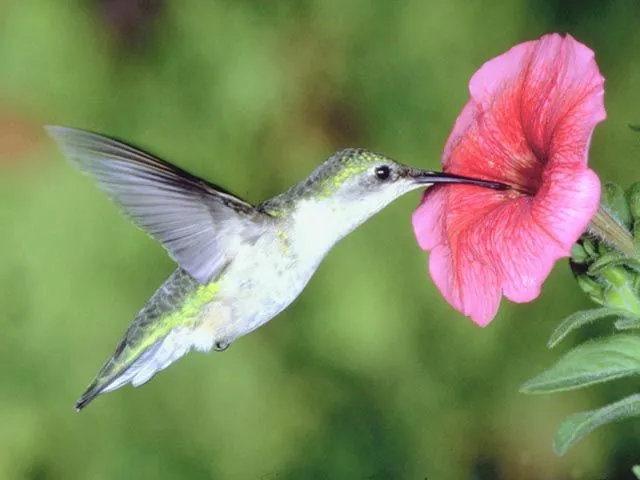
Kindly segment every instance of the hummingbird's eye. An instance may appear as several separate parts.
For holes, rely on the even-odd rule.
[[[383,180],[387,180],[390,176],[390,169],[388,166],[384,165],[380,166],[375,169],[375,173],[378,179]]]

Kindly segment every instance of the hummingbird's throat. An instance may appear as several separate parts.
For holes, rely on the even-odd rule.
[[[363,211],[363,206],[357,205],[343,205],[332,199],[324,199],[320,200],[303,200],[297,206],[292,216],[291,234],[289,235],[292,251],[296,252],[299,256],[307,258],[318,257],[318,262],[341,239],[352,231],[371,215]]]

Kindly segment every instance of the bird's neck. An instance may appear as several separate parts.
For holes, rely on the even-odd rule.
[[[289,214],[288,223],[294,250],[301,257],[322,259],[336,243],[368,219],[371,215],[358,205],[347,208],[330,198],[320,199],[301,199]]]

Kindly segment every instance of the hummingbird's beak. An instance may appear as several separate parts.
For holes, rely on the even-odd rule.
[[[422,185],[437,184],[444,184],[448,183],[455,184],[464,184],[473,185],[490,188],[497,190],[506,190],[510,188],[508,185],[497,182],[484,180],[441,172],[426,171],[410,168],[407,176],[411,178],[417,183]]]

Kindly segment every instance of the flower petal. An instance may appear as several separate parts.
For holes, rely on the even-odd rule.
[[[469,101],[465,106],[460,114],[457,118],[453,129],[445,145],[442,160],[443,169],[449,167],[449,161],[452,157],[452,152],[456,147],[475,120],[476,114],[476,107],[474,101]]]
[[[452,306],[465,315],[469,316],[478,326],[485,326],[494,318],[500,303],[500,291],[495,277],[491,269],[486,269],[484,264],[472,256],[464,256],[456,258],[455,263],[458,268],[452,268],[453,260],[451,251],[448,245],[442,244],[434,248],[430,255],[429,262],[429,271],[436,285],[443,296]]]
[[[414,230],[421,246],[425,249],[432,249],[429,262],[430,273],[436,285],[446,300],[458,310],[472,318],[477,324],[484,326],[495,316],[500,300],[501,292],[496,274],[485,254],[483,244],[487,233],[478,228],[477,217],[491,212],[504,201],[504,193],[468,186],[444,187],[440,186],[431,189],[425,196],[425,200],[414,214]],[[448,242],[453,238],[455,242]]]
[[[532,219],[541,226],[554,241],[564,249],[567,255],[577,239],[585,230],[590,220],[596,212],[600,203],[601,187],[599,177],[591,169],[583,169],[577,170],[570,167],[557,166],[549,169],[545,172],[545,179],[541,188],[534,200],[532,212]]]
[[[492,99],[491,110],[485,110],[481,104],[472,99],[465,107],[457,124],[467,124],[467,128],[462,135],[449,141],[445,149],[447,156],[443,158],[444,170],[449,172],[491,180],[499,180],[532,192],[538,188],[543,165],[533,153],[524,134],[521,120],[519,100],[520,96],[517,85],[506,85],[499,95]]]
[[[587,154],[591,133],[596,125],[606,117],[603,100],[604,90],[604,79],[599,71],[592,51],[569,36],[563,38],[556,34],[543,37],[536,43],[530,62],[522,76],[521,97],[521,105],[524,133],[533,151],[540,158],[557,161],[586,164]],[[565,153],[559,158],[561,152]]]
[[[425,191],[420,205],[414,212],[412,216],[412,223],[417,242],[422,250],[430,250],[445,241],[444,232],[444,227],[446,191],[438,186],[433,186]]]
[[[519,108],[520,86],[518,82],[523,66],[529,62],[531,54],[535,48],[536,41],[530,41],[516,46],[505,53],[485,63],[473,76],[469,85],[470,99],[457,120],[453,130],[445,146],[442,163],[446,171],[455,171],[465,175],[475,175],[483,178],[509,180],[504,176],[518,167],[517,162],[524,160],[529,163],[536,163],[523,136]]]
[[[493,104],[493,99],[504,91],[505,86],[516,83],[520,77],[523,71],[531,61],[531,55],[535,51],[538,41],[528,41],[515,46],[503,54],[484,63],[482,66],[472,77],[469,84],[469,90],[472,100],[484,110],[490,110]]]

